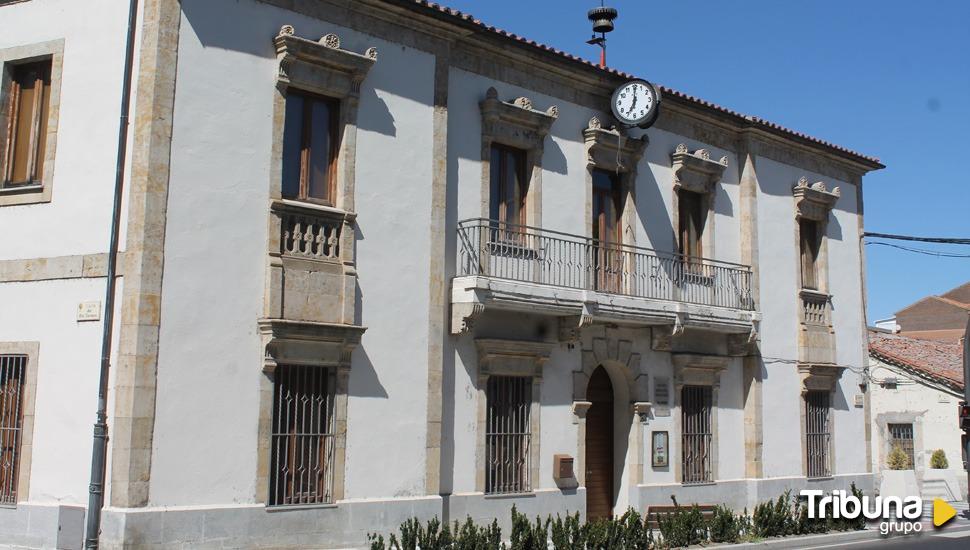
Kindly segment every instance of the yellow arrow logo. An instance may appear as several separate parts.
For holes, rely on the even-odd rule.
[[[933,502],[933,522],[934,526],[939,527],[943,525],[956,516],[956,510],[945,501],[939,498],[935,498]]]

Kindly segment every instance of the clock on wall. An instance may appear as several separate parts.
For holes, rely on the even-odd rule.
[[[634,79],[623,84],[614,91],[611,101],[611,107],[613,115],[621,124],[631,127],[647,128],[655,122],[659,113],[660,97],[659,89],[651,83],[641,79]]]

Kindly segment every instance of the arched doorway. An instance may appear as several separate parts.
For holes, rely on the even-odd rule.
[[[587,519],[611,518],[613,512],[614,492],[614,399],[612,382],[609,375],[602,365],[594,370],[587,387],[586,396],[591,405],[586,416],[586,433],[585,476],[587,507]]]

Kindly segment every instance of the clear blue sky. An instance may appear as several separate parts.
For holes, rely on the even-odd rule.
[[[888,167],[864,178],[866,231],[886,233],[970,238],[970,1],[815,0],[809,1],[750,0],[718,1],[609,0],[606,4],[620,10],[616,31],[609,35],[609,65],[741,112],[757,116],[881,159]],[[970,258],[940,258],[871,245],[866,246],[870,321],[887,316],[925,295],[939,294],[970,279]],[[471,14],[497,27],[590,59],[598,59],[598,50],[584,43],[592,30],[584,14],[599,0],[443,0],[443,4]],[[970,246],[914,245],[923,248],[970,254]]]

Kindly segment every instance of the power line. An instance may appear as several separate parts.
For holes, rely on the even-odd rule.
[[[867,242],[866,245],[875,245],[886,246],[910,252],[939,257],[954,258],[970,258],[970,254],[959,254],[942,252],[924,249],[911,248],[890,243],[878,242]]]
[[[955,238],[933,237],[923,237],[900,235],[869,232],[864,232],[863,237],[869,237],[886,239],[911,241],[937,243],[970,245],[970,238]]]

